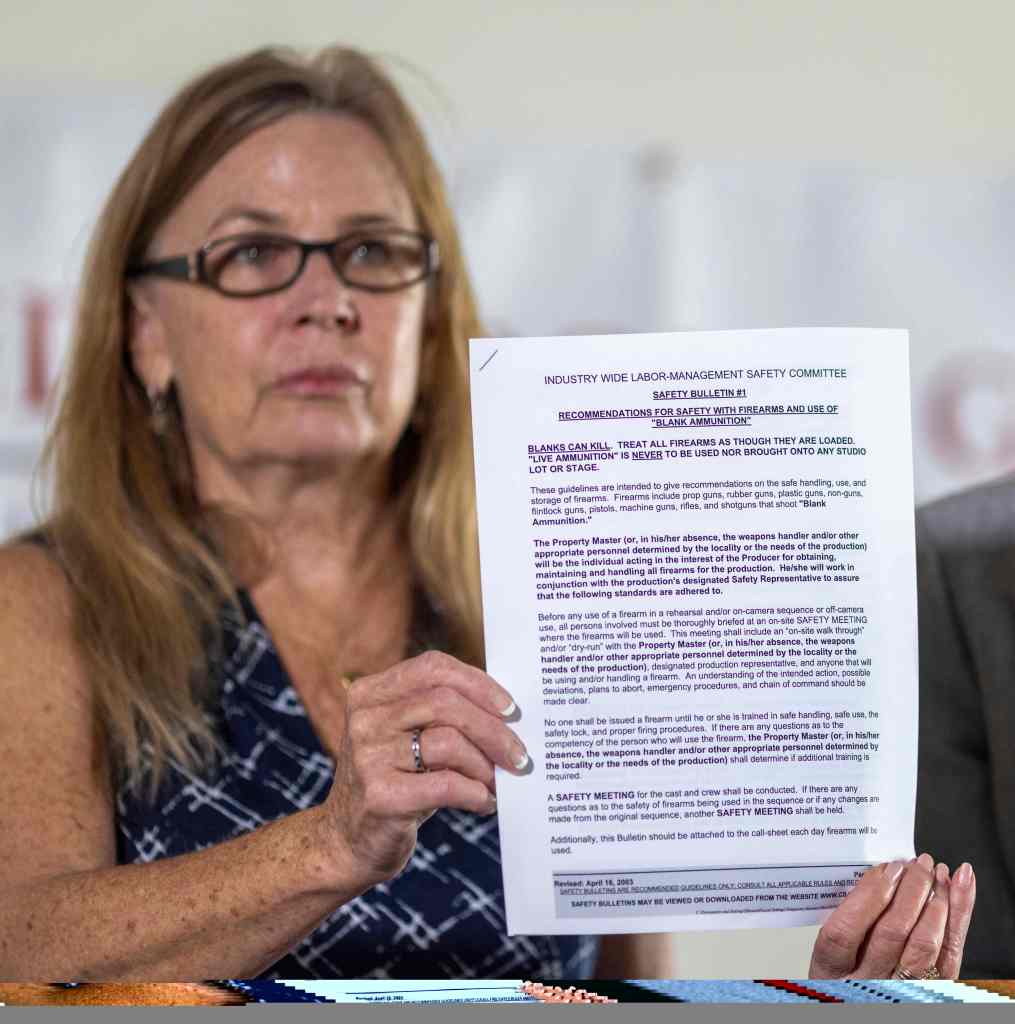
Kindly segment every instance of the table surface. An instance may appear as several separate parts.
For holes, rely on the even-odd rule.
[[[604,998],[626,1003],[669,1002],[698,1003],[809,1004],[1000,1003],[1015,1005],[1015,981],[894,981],[730,980],[592,981],[525,983],[521,979],[498,981],[257,981],[231,980],[202,983],[126,983],[34,984],[0,983],[0,1005],[236,1005],[259,1003],[487,1002],[600,1001]]]

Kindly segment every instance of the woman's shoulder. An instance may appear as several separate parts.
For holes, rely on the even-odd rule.
[[[70,604],[70,587],[66,576],[44,534],[40,532],[22,535],[0,545],[0,607],[17,614],[19,610],[26,612],[42,608],[56,614],[66,614]]]
[[[43,663],[63,662],[68,672],[75,664],[72,639],[72,602],[69,582],[51,550],[33,539],[17,538],[0,546],[0,645],[8,666],[26,666]],[[12,678],[9,669],[5,676]]]

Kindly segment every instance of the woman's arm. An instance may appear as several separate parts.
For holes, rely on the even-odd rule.
[[[336,869],[320,853],[320,812],[305,811],[271,824],[248,835],[201,851],[144,865],[128,865],[64,872],[19,882],[6,865],[0,907],[0,973],[5,978],[41,980],[198,980],[209,977],[249,977],[257,975],[286,953],[328,913],[369,886],[355,883],[359,871]],[[5,824],[13,817],[4,811]]]
[[[116,866],[113,805],[106,754],[96,743],[91,697],[71,645],[69,596],[62,575],[45,554],[30,548],[0,550],[0,643],[7,667],[0,676],[0,756],[6,769],[0,775],[0,976],[11,980],[192,979],[254,976],[283,955],[333,909],[401,869],[411,853],[418,823],[440,805],[489,812],[495,763],[517,770],[520,744],[496,712],[510,698],[485,675],[442,656],[425,656],[357,684],[329,722],[317,723],[334,737],[336,781],[326,802],[209,849],[148,864]],[[429,726],[425,751],[432,773],[413,773],[406,725]]]
[[[0,775],[0,978],[34,980],[72,980],[96,978],[190,978],[250,976],[267,967],[336,906],[366,888],[371,880],[355,864],[342,863],[340,848],[327,849],[321,810],[303,812],[210,850],[145,865],[115,866],[114,818],[107,759],[96,738],[90,697],[70,645],[70,610],[66,582],[46,554],[26,546],[0,552],[0,643],[6,667],[0,677],[0,755],[5,769]]]

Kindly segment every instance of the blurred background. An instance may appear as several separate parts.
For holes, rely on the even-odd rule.
[[[340,40],[391,58],[389,66],[423,118],[450,184],[490,334],[553,334],[821,325],[899,327],[910,329],[916,496],[921,502],[1015,468],[1015,295],[1011,286],[1015,233],[1015,136],[1011,121],[1015,5],[1003,0],[968,0],[962,5],[924,0],[680,0],[620,3],[349,0],[176,0],[171,4],[94,0],[89,5],[39,0],[0,9],[0,534],[31,522],[30,481],[59,379],[82,257],[102,199],[159,106],[183,82],[208,63],[272,42],[309,48]],[[805,975],[814,929],[681,935],[674,973],[686,977],[797,977]]]

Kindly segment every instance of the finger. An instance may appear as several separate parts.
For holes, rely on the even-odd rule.
[[[509,717],[517,708],[511,695],[485,672],[438,651],[429,651],[400,663],[385,672],[358,680],[349,690],[350,695],[355,694],[367,704],[384,704],[405,699],[408,695],[439,686],[451,687],[479,707],[498,717]]]
[[[440,686],[416,694],[416,700],[383,705],[347,707],[347,723],[346,736],[353,760],[364,774],[397,770],[415,770],[415,760],[406,761],[406,751],[412,752],[411,737],[415,729],[428,730],[435,727],[454,728],[490,762],[516,773],[524,772],[531,762],[523,743],[501,718],[479,708],[452,688]]]
[[[893,974],[897,977],[923,979],[937,964],[944,938],[949,915],[949,872],[946,864],[938,864],[934,870],[934,881],[927,901],[907,940]]]
[[[975,875],[969,863],[963,863],[952,877],[949,889],[949,913],[941,951],[937,964],[938,970],[942,978],[951,980],[958,979],[962,963],[964,946],[976,898],[976,886]]]
[[[487,787],[480,781],[468,778],[450,769],[420,773],[401,773],[387,781],[385,787],[384,813],[389,815],[418,817],[442,808],[452,808],[479,814],[490,814],[496,811],[496,799]]]
[[[907,865],[889,905],[871,929],[862,957],[853,973],[854,977],[884,979],[892,976],[913,930],[920,918],[932,889],[934,863],[932,858],[926,853]]]
[[[501,718],[479,708],[454,688],[443,686],[436,686],[424,692],[416,694],[414,699],[381,709],[386,722],[380,726],[409,734],[413,728],[452,727],[458,731],[493,763],[515,773],[523,771],[529,766],[529,756],[523,743]]]
[[[426,771],[451,769],[465,776],[482,782],[493,793],[495,775],[494,764],[458,730],[448,726],[434,726],[420,731],[419,738],[420,756]],[[417,768],[412,750],[411,737],[401,733],[392,740],[391,762],[408,771],[416,772]]]
[[[906,867],[906,862],[899,860],[869,868],[842,902],[825,921],[819,932],[813,948],[810,970],[810,978],[841,978],[854,971],[861,946],[875,923],[889,905]]]

